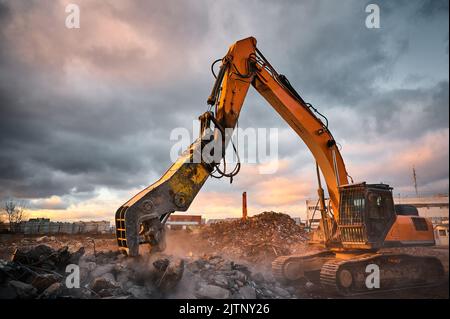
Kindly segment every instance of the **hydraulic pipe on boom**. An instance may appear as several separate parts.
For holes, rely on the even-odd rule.
[[[325,200],[325,194],[323,189],[322,186],[319,168],[319,167],[316,161],[316,172],[318,183],[318,188],[317,193],[318,191],[319,205],[319,209],[321,213],[321,217],[324,236],[325,238],[325,242],[328,242],[330,238],[329,221],[328,222],[329,219],[327,215],[327,212]]]

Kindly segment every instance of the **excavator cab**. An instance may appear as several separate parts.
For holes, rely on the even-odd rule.
[[[338,232],[340,236],[340,242],[344,248],[353,249],[378,249],[383,246],[384,238],[394,222],[396,217],[392,194],[392,189],[389,185],[383,184],[371,184],[361,183],[342,186],[340,188],[340,201],[338,227]]]

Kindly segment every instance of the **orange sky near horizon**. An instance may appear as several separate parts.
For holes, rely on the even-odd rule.
[[[284,158],[279,160],[279,166],[276,173],[268,175],[262,175],[258,173],[259,164],[242,164],[242,170],[231,185],[227,179],[219,180],[209,179],[197,196],[186,214],[200,214],[207,219],[233,217],[241,217],[242,191],[247,191],[249,217],[264,211],[273,211],[286,213],[294,217],[306,218],[306,199],[316,199],[316,184],[313,167],[298,168],[295,164],[295,159]],[[420,168],[422,162],[429,160],[437,151],[448,143],[449,129],[425,135],[419,143],[399,145],[396,141],[386,142],[376,142],[372,144],[358,145],[347,145],[346,150],[351,159],[356,154],[370,154],[380,148],[386,149],[384,162],[367,162],[357,163],[353,161],[347,162],[347,167],[352,176],[359,178],[354,181],[359,182],[366,176],[371,176],[370,182],[383,182],[373,179],[377,171],[381,171],[394,173],[405,168],[405,163],[415,163]],[[96,220],[108,220],[113,221],[115,212],[123,203],[142,189],[138,188],[118,193],[102,187],[95,198],[73,204],[65,209],[49,209],[27,210],[28,218],[45,217],[57,221]],[[222,183],[225,188],[223,192],[205,189],[211,183]],[[47,200],[49,205],[57,205],[61,199],[57,196],[53,196]],[[394,194],[403,193],[406,189],[394,189]],[[406,169],[409,174],[409,164]],[[421,158],[416,158],[419,153]]]
[[[43,77],[31,78],[29,95],[46,107],[54,98],[77,96],[76,102],[94,107],[85,112],[94,126],[103,121],[115,128],[132,117],[130,112],[135,112],[136,119],[130,126],[141,129],[108,139],[111,132],[104,129],[85,137],[83,118],[68,119],[56,116],[44,121],[45,126],[55,125],[54,136],[62,137],[55,149],[64,154],[64,147],[79,138],[84,148],[97,137],[99,153],[91,162],[103,160],[110,165],[104,174],[116,174],[115,166],[121,156],[129,156],[128,149],[119,147],[118,143],[135,145],[146,150],[154,146],[146,134],[166,134],[168,123],[179,117],[196,119],[205,106],[192,101],[183,109],[181,105],[169,110],[169,104],[186,100],[186,96],[208,94],[213,80],[209,72],[210,61],[224,53],[227,45],[244,36],[255,35],[274,59],[274,65],[285,65],[282,71],[301,84],[303,69],[314,62],[315,53],[296,70],[297,57],[316,45],[324,26],[329,26],[331,32],[346,21],[347,14],[322,16],[323,24],[314,27],[318,20],[306,22],[311,26],[311,32],[279,35],[287,29],[281,22],[274,26],[266,26],[268,19],[258,24],[258,16],[271,17],[272,9],[245,16],[244,11],[236,10],[236,17],[222,14],[228,3],[203,11],[203,5],[186,4],[167,8],[162,3],[154,2],[148,12],[140,12],[139,7],[128,1],[78,1],[83,11],[80,30],[69,30],[64,27],[64,8],[71,0],[58,0],[47,8],[22,2],[10,2],[15,15],[3,32],[9,40],[8,50],[27,75],[35,72]],[[391,122],[383,122],[382,111],[370,117],[364,117],[369,110],[357,108],[359,101],[347,106],[345,100],[331,98],[334,103],[323,106],[337,140],[342,147],[342,154],[349,172],[356,182],[364,181],[376,183],[383,182],[393,185],[402,180],[395,193],[411,193],[414,184],[410,180],[411,170],[414,165],[419,176],[432,175],[432,183],[419,185],[423,189],[448,189],[448,177],[439,172],[433,175],[432,169],[448,165],[449,126],[419,132],[417,136],[400,135],[402,127],[389,127]],[[247,191],[249,217],[264,211],[274,211],[305,218],[306,212],[306,200],[316,198],[316,185],[314,160],[306,147],[294,132],[287,126],[279,129],[280,144],[288,145],[289,152],[278,158],[278,169],[274,174],[264,175],[259,173],[260,164],[243,163],[241,171],[232,184],[226,179],[220,181],[209,179],[186,214],[201,214],[205,219],[241,216],[242,192]],[[147,185],[138,185],[141,181],[121,184],[100,174],[98,179],[90,182],[94,187],[89,196],[69,191],[48,197],[23,197],[31,203],[26,210],[27,218],[45,217],[55,221],[102,220],[113,221],[116,210],[127,200],[154,181],[149,179]],[[44,159],[35,158],[43,175],[47,173],[46,169],[67,179],[73,189],[88,182],[82,179],[100,170],[104,167],[91,167],[82,161],[73,163],[89,167],[75,172],[63,165],[50,161],[53,154],[49,150]],[[429,110],[400,99],[402,106],[392,112],[392,117],[405,126],[409,123],[420,123]],[[140,122],[141,111],[151,108],[161,116],[152,126]],[[313,71],[312,75],[334,71],[344,81],[347,75],[345,67],[354,65],[345,60],[354,59],[357,66],[358,56],[350,56],[342,61],[342,70]],[[334,91],[320,88],[318,93],[300,87],[300,91],[314,102]],[[186,18],[185,10],[190,9],[206,21],[190,17],[182,21],[192,23],[194,34],[185,31],[179,20]],[[397,86],[400,80],[394,77],[392,81],[380,77],[392,91],[412,90],[410,86]],[[250,104],[240,117],[249,123],[258,112]],[[384,123],[388,128],[381,133],[366,122],[367,118]],[[145,92],[163,91],[167,94],[155,97],[138,96],[142,87]],[[68,103],[59,103],[55,109],[62,114],[74,106]],[[145,174],[157,174],[159,164],[144,166]],[[130,156],[130,161],[149,163],[148,153],[143,152],[141,158]],[[184,89],[190,92],[167,102],[167,97]],[[158,136],[158,144],[173,143],[166,135]],[[129,171],[137,172],[124,165],[122,180],[128,179]],[[29,102],[31,118],[41,111]],[[320,84],[320,79],[328,86],[327,77],[303,82]],[[152,13],[165,24],[154,22],[145,15]],[[236,25],[225,32],[223,26],[233,19]],[[43,87],[48,89],[48,101],[40,95]],[[110,123],[104,113],[117,113]],[[111,150],[111,158],[103,157],[102,150]],[[356,74],[372,68],[364,63],[364,70],[351,70]],[[265,126],[277,126],[280,122],[267,121]],[[186,83],[198,84],[194,93]],[[13,100],[22,100],[23,89]],[[411,116],[411,122],[402,121],[406,115]],[[337,50],[336,59],[346,55]],[[118,105],[110,103],[119,95]],[[101,109],[101,100],[110,108]],[[174,15],[172,22],[163,15]],[[282,51],[280,42],[289,44]],[[325,46],[323,53],[334,52]],[[252,103],[257,105],[261,100],[253,98]],[[365,48],[361,56],[374,48]],[[287,58],[292,59],[292,64],[284,63]],[[247,12],[253,13],[254,7],[250,6]],[[391,93],[381,90],[375,94]],[[370,130],[368,138],[362,135]],[[294,17],[293,22],[297,23],[300,19]],[[298,43],[288,43],[297,38]],[[45,149],[45,145],[37,144],[40,148]]]

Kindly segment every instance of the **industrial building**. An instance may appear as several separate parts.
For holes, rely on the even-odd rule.
[[[207,221],[207,225],[209,225],[222,222],[227,221],[232,221],[241,219],[242,218],[234,217],[229,217],[231,218],[226,218],[212,219],[208,219]]]
[[[166,223],[167,228],[173,230],[187,229],[190,228],[197,227],[203,224],[204,222],[201,215],[171,215]]]
[[[54,222],[47,218],[33,218],[26,221],[22,222],[18,224],[17,231],[28,235],[41,234],[41,235],[52,234],[85,234],[89,233],[94,234],[103,234],[112,232],[109,221],[90,221],[86,222],[82,221],[74,222]]]

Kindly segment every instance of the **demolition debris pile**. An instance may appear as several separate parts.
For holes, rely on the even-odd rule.
[[[73,253],[69,251],[67,246],[56,250],[44,244],[39,244],[29,249],[16,249],[10,261],[0,260],[0,299],[5,298],[18,298],[25,299],[38,297],[43,298],[56,295],[60,295],[63,286],[61,282],[64,277],[64,273],[68,264],[77,264],[85,251],[83,247]]]
[[[219,222],[202,228],[199,235],[199,240],[204,241],[217,253],[221,253],[245,259],[252,262],[271,261],[277,256],[290,254],[294,245],[308,241],[307,235],[295,221],[286,214],[271,212],[263,212],[263,213],[250,217],[245,221],[241,219],[237,220]]]
[[[179,298],[203,298],[226,299],[240,299],[295,298],[296,289],[292,287],[283,287],[270,275],[252,271],[248,266],[234,262],[217,255],[206,255],[199,258],[188,258],[184,275],[177,290],[172,295],[172,297]]]
[[[38,244],[30,248],[16,250],[10,261],[0,260],[0,298],[41,299],[72,298],[135,299],[160,298],[230,298],[237,299],[260,298],[293,298],[295,293],[293,288],[284,289],[269,276],[252,272],[247,266],[228,260],[216,255],[193,256],[182,258],[161,254],[137,258],[127,258],[116,251],[101,251],[94,254],[85,254],[84,246],[74,252],[70,252],[67,246],[57,249],[52,248],[44,244]],[[67,273],[69,263],[79,266],[79,282],[71,267]]]
[[[271,212],[266,212],[247,219],[223,222],[203,227],[196,233],[186,233],[193,241],[193,246],[189,244],[185,250],[172,251],[173,255],[165,254],[144,255],[139,258],[128,258],[115,250],[115,239],[58,237],[25,238],[10,245],[4,243],[0,261],[0,298],[33,298],[43,299],[66,298],[141,299],[152,298],[225,298],[236,299],[259,298],[294,298],[304,294],[298,290],[281,286],[261,264],[269,265],[276,255],[289,254],[295,245],[306,241],[306,235],[298,225],[288,215]],[[79,267],[79,286],[71,275],[74,270],[66,267],[72,263]],[[196,254],[190,250],[196,248]]]
[[[91,254],[85,254],[85,248],[81,247],[76,252],[70,252],[67,246],[57,249],[44,244],[38,244],[29,248],[16,250],[9,261],[0,259],[0,299],[7,298],[32,299],[79,298],[118,298],[122,299],[131,298],[160,298],[166,293],[174,289],[182,277],[184,268],[184,260],[176,258],[161,258],[154,260],[147,258],[136,259],[128,258],[116,251],[102,251]]]

